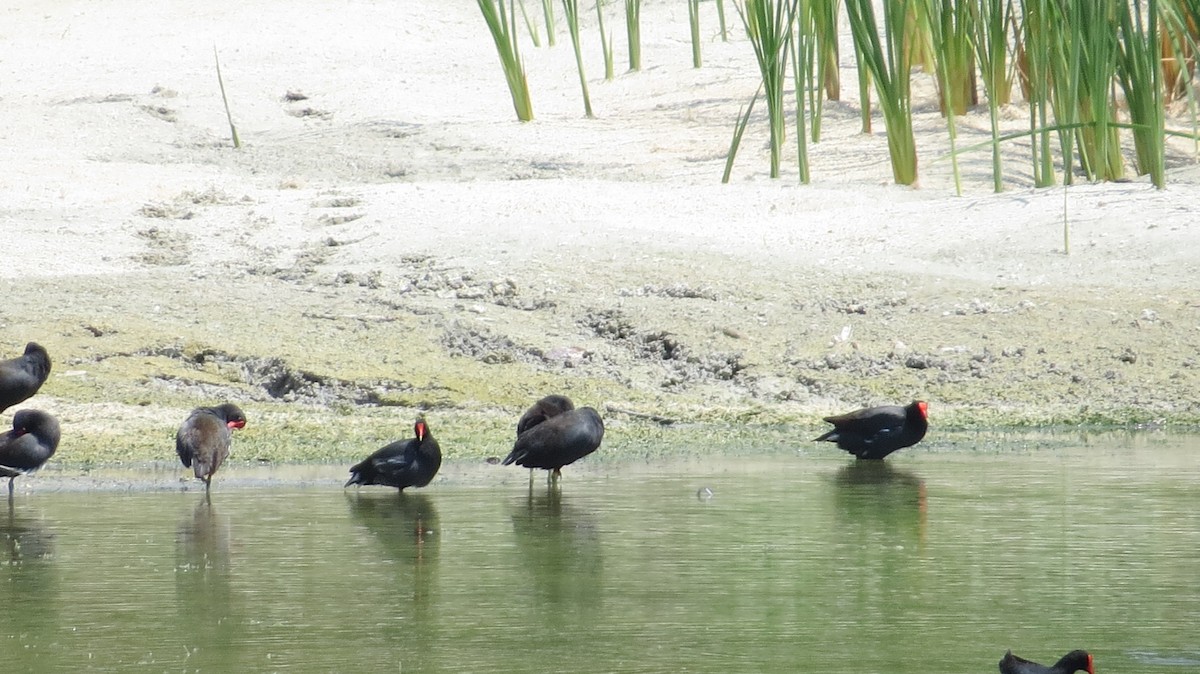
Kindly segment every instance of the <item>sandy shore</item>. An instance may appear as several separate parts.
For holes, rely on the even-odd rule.
[[[55,373],[31,405],[53,410],[68,428],[62,460],[105,463],[169,457],[172,430],[192,405],[235,399],[253,416],[238,452],[264,460],[346,459],[407,433],[416,409],[426,409],[452,457],[502,454],[518,411],[545,392],[558,391],[607,411],[613,447],[630,446],[655,428],[647,413],[681,422],[796,423],[805,442],[824,414],[881,402],[929,399],[935,425],[1200,422],[1199,174],[1188,144],[1171,148],[1169,188],[1158,192],[1144,180],[1036,191],[1018,145],[1006,157],[1006,192],[993,195],[986,153],[964,157],[965,195],[954,195],[944,127],[928,87],[916,114],[923,175],[918,189],[892,187],[881,120],[872,135],[861,135],[854,97],[827,106],[824,141],[812,147],[812,186],[766,177],[765,120],[753,121],[729,186],[719,182],[735,116],[758,85],[752,49],[741,36],[723,44],[706,14],[705,67],[692,69],[685,6],[648,1],[643,12],[644,72],[623,73],[623,22],[611,8],[619,74],[606,83],[591,13],[584,42],[596,119],[584,119],[569,41],[525,52],[537,121],[516,123],[492,43],[474,2],[210,4],[201,9],[118,1],[101,6],[66,2],[4,10],[0,201],[0,354],[13,355],[32,339],[51,350]],[[213,65],[214,43],[244,148],[232,149]],[[982,109],[959,121],[965,144],[982,139],[988,121]],[[1004,111],[1010,128],[1021,128],[1026,112],[1018,106]],[[845,56],[843,81],[853,82],[852,56]],[[1070,252],[1064,253],[1064,213],[1069,223]]]

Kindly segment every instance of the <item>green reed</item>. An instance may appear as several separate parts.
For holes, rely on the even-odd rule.
[[[725,166],[721,182],[726,185],[730,180],[733,164],[743,136],[753,110],[754,105],[762,90],[762,84],[760,80],[760,85],[746,107],[739,110],[737,121],[734,132],[726,158]]]
[[[805,91],[815,91],[819,101],[821,87],[815,84],[813,61],[816,40],[810,25],[800,22],[791,41],[791,52],[793,68],[793,83],[795,94],[795,117],[798,179],[801,184],[809,184],[811,180],[808,157],[808,139],[806,129],[806,100]],[[799,11],[795,4],[792,8],[793,16]]]
[[[787,62],[799,0],[744,0],[744,7],[738,7],[742,19],[754,49],[762,80],[764,94],[768,109],[768,119],[770,127],[770,177],[779,178],[782,147],[786,137],[786,112],[783,107],[787,73]],[[796,93],[799,98],[803,97],[802,88]]]
[[[541,42],[539,32],[536,23],[531,20],[528,14],[524,0],[518,0],[524,23],[530,36],[532,42],[535,47],[541,47]]]
[[[810,71],[815,67],[815,72],[810,76],[816,86],[807,87],[809,92],[809,106],[812,112],[811,135],[813,143],[820,142],[824,99],[840,101],[840,84],[838,30],[838,17],[840,0],[809,0],[802,3],[798,23],[801,30],[812,37],[805,44],[806,60]]]
[[[956,31],[961,31],[963,23],[952,21],[953,17],[948,17],[948,0],[920,0],[917,9],[918,25],[928,31],[928,45],[933,59],[943,112],[946,117],[951,151],[952,171],[957,195],[962,193],[961,180],[957,154],[957,134],[956,117],[959,113],[953,92],[959,90],[959,97],[965,97],[961,82],[955,84],[955,77],[961,78],[963,74],[956,69],[960,69],[964,58],[961,53],[961,38]],[[974,82],[973,75],[969,80],[973,96]]]
[[[241,149],[241,142],[235,125],[232,116],[222,76],[217,49],[214,43],[213,51],[216,68],[216,73],[225,111],[227,116],[228,123],[230,127],[232,142],[235,149]]]
[[[548,45],[552,47],[556,45],[556,24],[553,0],[542,0],[543,13],[546,27]]]
[[[699,68],[702,66],[700,29],[699,16],[699,0],[688,0],[689,22],[691,39],[693,62],[693,68]]]
[[[869,71],[879,96],[879,106],[883,113],[894,180],[899,184],[912,185],[918,178],[916,146],[912,125],[910,74],[911,65],[905,39],[909,3],[904,0],[883,0],[885,42],[881,42],[879,28],[871,0],[847,0],[845,4],[854,41],[861,56],[861,62]]]
[[[596,0],[596,8],[598,23],[598,27],[605,66],[605,77],[606,81],[610,81],[614,79],[614,66],[613,61],[612,38],[611,32],[606,33],[604,21],[603,4],[603,0]]]
[[[972,5],[979,12],[974,18],[974,48],[982,76],[983,85],[988,102],[990,128],[992,139],[992,167],[994,192],[1000,192],[1003,188],[999,122],[1000,106],[1008,103],[1011,95],[1011,83],[1007,67],[1008,26],[1012,24],[1011,3],[1007,0],[979,0],[978,5]]]
[[[582,93],[586,117],[594,119],[582,56],[579,26],[579,19],[578,0],[562,0],[563,5],[573,46]]]
[[[1150,175],[1153,184],[1160,189],[1165,187],[1164,144],[1164,91],[1161,66],[1158,4],[1157,0],[1148,0],[1144,20],[1141,0],[1135,0],[1132,4],[1124,4],[1123,11],[1118,11],[1118,25],[1122,34],[1117,53],[1117,78],[1125,97],[1128,108],[1137,161],[1136,168],[1139,174]]]
[[[525,71],[519,52],[515,18],[515,7],[510,7],[511,11],[507,13],[504,0],[477,0],[482,13],[495,43],[510,92],[516,114],[520,121],[532,121],[533,113]]]
[[[1060,129],[1054,130],[1055,121],[1063,111],[1063,107],[1056,103],[1069,85],[1066,44],[1061,39],[1061,9],[1056,0],[1025,0],[1022,9],[1021,37],[1016,44],[1017,68],[1024,96],[1029,104],[1029,127],[1032,135],[1031,152],[1034,184],[1040,188],[1055,184],[1054,163],[1051,147],[1052,137],[1057,136],[1063,156],[1064,174],[1071,163],[1073,134]],[[993,138],[993,148],[998,145]]]
[[[625,0],[625,11],[629,67],[630,71],[640,71],[642,67],[640,31],[641,0]]]

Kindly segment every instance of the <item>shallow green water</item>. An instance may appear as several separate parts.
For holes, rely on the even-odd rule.
[[[392,490],[281,486],[255,490],[217,486],[209,505],[200,493],[38,493],[18,495],[9,510],[0,505],[0,661],[3,671],[790,672],[911,674],[993,672],[1005,648],[1046,661],[1076,647],[1095,652],[1098,672],[1200,672],[1200,437],[1117,434],[1035,446],[980,439],[895,455],[884,464],[858,464],[831,451],[757,452],[750,458],[659,463],[598,461],[571,467],[556,493],[539,478],[530,497],[522,470],[447,466],[446,478],[401,498]]]

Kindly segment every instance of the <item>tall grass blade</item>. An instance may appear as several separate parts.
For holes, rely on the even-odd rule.
[[[812,66],[813,48],[814,39],[807,26],[801,25],[795,33],[795,37],[791,43],[791,48],[796,109],[795,115],[798,177],[801,184],[809,184],[811,180],[808,158],[808,145],[805,120],[806,112],[805,97],[804,93],[806,89],[815,91],[820,97],[820,86],[813,86],[814,70]],[[814,121],[814,126],[818,128]]]
[[[541,43],[538,29],[536,23],[530,20],[524,0],[519,0],[519,4],[524,22],[532,42],[535,47],[540,47]]]
[[[976,80],[975,41],[976,3],[982,0],[934,0],[924,4],[924,11],[919,13],[918,25],[926,28],[930,36],[929,42],[935,67],[945,73],[940,79],[941,106],[944,114],[964,115],[968,108],[978,104]]]
[[[702,66],[699,17],[699,0],[688,0],[689,19],[693,61],[693,68],[699,68]]]
[[[869,71],[879,96],[879,106],[883,112],[894,179],[898,184],[911,185],[917,181],[917,158],[912,123],[909,53],[906,48],[905,39],[909,8],[907,0],[883,0],[886,47],[881,41],[872,0],[846,0],[846,8],[855,44],[861,55],[861,61]]]
[[[1029,102],[1029,127],[1034,136],[1031,140],[1031,155],[1034,184],[1040,188],[1056,184],[1051,147],[1052,134],[1050,118],[1053,92],[1050,72],[1065,72],[1066,68],[1062,65],[1063,51],[1054,41],[1051,14],[1057,10],[1052,6],[1053,0],[1024,0],[1020,22],[1013,20],[1014,32],[1019,34],[1016,40],[1016,62],[1023,93]],[[993,137],[994,147],[997,140]]]
[[[956,150],[957,138],[957,128],[956,124],[957,106],[949,99],[956,86],[951,83],[954,69],[961,66],[961,54],[957,53],[961,46],[960,37],[947,30],[953,26],[945,20],[947,0],[919,0],[918,8],[919,24],[924,26],[929,34],[929,42],[934,59],[936,70],[936,78],[943,102],[942,106],[947,122],[951,151],[952,171],[956,192],[960,197],[962,193],[961,178]]]
[[[543,12],[546,28],[548,46],[552,47],[556,45],[556,29],[554,8],[553,4],[553,0],[542,0]]]
[[[809,92],[809,106],[811,110],[811,136],[814,143],[820,142],[824,99],[840,100],[839,52],[838,41],[838,25],[837,18],[841,0],[807,0],[800,5],[800,15],[797,20],[798,29],[804,33],[805,90]]]
[[[533,114],[524,67],[519,54],[517,35],[515,31],[515,8],[511,17],[505,10],[504,0],[477,0],[482,13],[495,43],[506,79],[517,117],[521,121],[532,121]]]
[[[719,27],[721,39],[724,42],[728,42],[728,34],[726,22],[726,18],[724,0],[716,0],[716,6],[718,14]]]
[[[742,137],[747,126],[755,103],[762,91],[761,81],[759,86],[749,103],[744,109],[744,111],[739,111],[739,115],[726,159],[725,167],[722,179],[722,184],[727,184],[730,179],[733,165]]]
[[[1002,167],[999,137],[999,107],[1009,101],[1011,86],[1006,67],[1008,38],[1007,27],[1011,24],[1010,17],[1011,5],[1005,0],[979,0],[978,13],[974,20],[974,44],[976,56],[983,76],[983,83],[988,102],[990,127],[992,138],[992,158],[993,190],[998,193],[1003,190]]]
[[[1137,160],[1136,165],[1137,172],[1142,175],[1149,174],[1154,185],[1160,189],[1165,186],[1164,135],[1164,91],[1160,50],[1158,0],[1148,0],[1146,12],[1143,16],[1141,0],[1133,0],[1123,5],[1123,11],[1118,10],[1118,24],[1121,36],[1118,46],[1118,61],[1117,74],[1128,107]]]
[[[786,113],[783,104],[787,73],[787,60],[799,0],[746,0],[738,9],[754,49],[762,79],[764,94],[767,103],[770,128],[770,177],[779,178],[782,147],[785,140]],[[797,96],[803,98],[802,90],[797,92]]]
[[[825,96],[832,101],[840,100],[839,42],[838,27],[838,17],[841,0],[807,0],[804,4],[806,12],[811,13],[811,22],[816,40],[816,57],[818,80],[824,88]],[[814,122],[820,118],[819,111],[814,111]],[[814,142],[818,139],[814,132]]]
[[[1197,56],[1200,52],[1200,0],[1177,0],[1173,3],[1160,4],[1162,15],[1162,41],[1164,45],[1163,72],[1165,91],[1164,102],[1168,103],[1181,98],[1185,98],[1193,135],[1197,137],[1193,142],[1193,151],[1200,156],[1200,97],[1194,84],[1197,68]]]
[[[1117,128],[1112,125],[1116,115],[1112,91],[1116,71],[1117,49],[1117,34],[1113,27],[1116,17],[1117,2],[1126,0],[1092,0],[1088,2],[1075,1],[1071,3],[1073,37],[1082,45],[1078,98],[1082,121],[1088,123],[1079,136],[1083,166],[1092,180],[1111,180],[1123,177],[1123,161],[1120,150]]]
[[[861,134],[872,134],[871,101],[871,70],[866,66],[863,53],[859,45],[855,42],[856,73],[857,72],[860,104]]]
[[[235,125],[233,121],[220,67],[217,49],[215,43],[213,49],[217,76],[224,107],[231,132],[232,143],[235,149],[241,149],[241,144],[240,139]]]
[[[604,23],[603,0],[596,0],[596,9],[598,21],[598,26],[605,66],[605,78],[608,82],[614,79],[614,71],[611,33],[606,33]]]
[[[625,0],[625,12],[627,35],[627,42],[629,61],[629,70],[634,71],[640,71],[642,67],[640,31],[640,18],[641,0]]]
[[[1064,184],[1063,193],[1063,237],[1064,255],[1069,256],[1070,252],[1070,232],[1068,212],[1068,193],[1066,184]]]
[[[979,0],[979,14],[976,18],[977,35],[976,42],[976,50],[986,91],[993,91],[998,107],[1011,103],[1013,76],[1008,54],[1010,45],[1015,44],[1018,36],[1014,34],[1010,36],[1009,30],[1016,28],[1016,12],[1013,5],[1014,0]],[[986,59],[979,55],[987,53]]]
[[[1196,92],[1189,84],[1195,80],[1198,51],[1197,42],[1200,37],[1200,0],[1168,0],[1159,4],[1161,26],[1160,31],[1164,89],[1164,98],[1167,103],[1186,97],[1191,104],[1195,101]],[[1196,114],[1194,104],[1192,108],[1193,118]]]
[[[594,119],[581,51],[579,27],[578,0],[562,0],[563,5],[573,46],[582,93],[586,117]]]

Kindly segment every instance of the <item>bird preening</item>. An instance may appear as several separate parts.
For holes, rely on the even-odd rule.
[[[184,466],[193,468],[194,476],[205,483],[206,491],[211,487],[211,479],[225,459],[229,456],[233,430],[243,428],[246,424],[246,417],[240,408],[233,404],[227,403],[213,407],[201,407],[193,410],[178,430],[176,436],[176,452]]]
[[[22,356],[6,360],[0,361],[0,412],[31,398],[37,392],[47,379],[51,370],[51,361],[45,348],[34,342],[28,342]]]
[[[928,428],[928,404],[923,401],[915,401],[906,406],[890,405],[862,409],[840,415],[825,417],[826,421],[835,427],[815,440],[836,443],[838,447],[854,455],[859,459],[878,460],[900,449],[914,445],[924,438]]]
[[[561,468],[574,462],[594,452],[601,444],[604,434],[604,424],[596,410],[590,407],[576,408],[569,398],[559,395],[550,395],[539,400],[522,415],[517,426],[517,437],[512,450],[503,461],[502,465],[514,464],[532,469],[538,468],[548,470],[550,480],[557,480],[561,475]]]
[[[13,428],[0,436],[0,478],[9,477],[8,493],[11,500],[13,493],[13,482],[16,477],[35,471],[43,465],[57,450],[61,434],[59,422],[51,415],[40,410],[24,409],[17,412],[13,418]]]
[[[573,402],[565,396],[559,395],[549,395],[534,403],[522,416],[518,422],[516,432],[517,437],[531,428],[553,417],[575,409]]]
[[[40,410],[22,409],[13,416],[12,429],[0,435],[0,478],[9,477],[8,492],[12,499],[15,477],[38,470],[56,451],[61,437],[60,424],[54,416]],[[22,356],[0,361],[0,412],[29,399],[38,392],[47,379],[51,370],[51,362],[47,350],[36,342],[28,342]]]
[[[424,415],[417,417],[413,429],[415,438],[391,443],[373,453],[350,469],[351,477],[344,487],[352,485],[377,485],[394,487],[402,491],[410,487],[423,487],[429,484],[441,466],[442,456],[440,447],[430,430]]]
[[[1047,666],[1016,656],[1009,649],[999,663],[1000,674],[1072,674],[1079,671],[1095,674],[1093,656],[1085,650],[1074,650],[1060,658],[1054,665]]]

